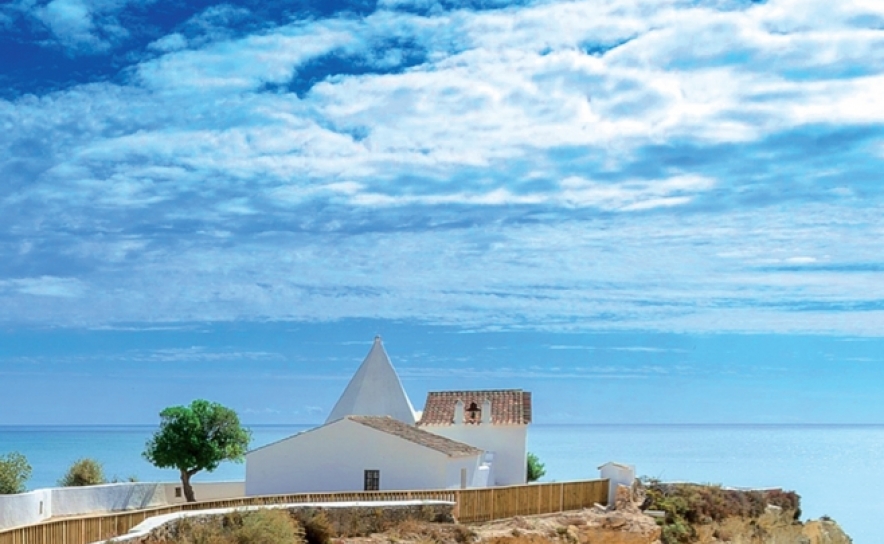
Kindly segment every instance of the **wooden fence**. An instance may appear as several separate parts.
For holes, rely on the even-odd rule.
[[[88,544],[122,535],[149,517],[182,511],[292,503],[422,500],[442,500],[456,503],[455,515],[462,524],[503,519],[513,516],[550,513],[580,509],[597,503],[606,504],[608,497],[608,479],[576,482],[535,484],[481,489],[334,493],[315,493],[250,497],[180,504],[151,509],[75,517],[47,521],[41,524],[0,531],[0,544]]]

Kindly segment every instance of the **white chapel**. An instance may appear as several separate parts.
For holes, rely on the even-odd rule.
[[[448,489],[520,484],[526,482],[527,428],[531,421],[531,393],[520,390],[445,391],[429,393],[419,420],[380,339],[376,337],[368,354],[334,406],[323,425],[251,451],[246,454],[246,495],[254,495],[375,490]]]

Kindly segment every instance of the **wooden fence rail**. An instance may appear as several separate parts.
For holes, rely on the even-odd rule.
[[[605,504],[608,499],[608,480],[587,481],[537,484],[504,487],[458,490],[392,491],[338,493],[314,493],[249,497],[180,504],[143,510],[101,514],[52,520],[35,525],[0,531],[0,544],[88,544],[122,535],[149,517],[183,511],[290,503],[391,501],[412,500],[442,500],[456,503],[455,515],[462,524],[504,519],[512,516],[550,513],[580,509],[598,503]]]

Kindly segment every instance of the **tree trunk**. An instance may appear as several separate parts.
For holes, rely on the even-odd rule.
[[[195,502],[195,498],[192,487],[190,483],[191,474],[187,470],[181,469],[181,480],[184,494],[187,502]]]

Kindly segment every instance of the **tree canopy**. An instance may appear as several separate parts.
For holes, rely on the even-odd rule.
[[[241,426],[236,412],[217,403],[199,399],[186,406],[167,407],[160,414],[160,427],[147,443],[143,456],[154,465],[160,468],[175,468],[179,470],[185,496],[188,502],[196,501],[189,479],[196,473],[203,470],[211,472],[223,461],[241,462],[249,444],[251,432]]]
[[[25,456],[17,452],[12,452],[0,456],[0,494],[12,494],[23,493],[25,490],[25,483],[30,477],[32,469]]]

